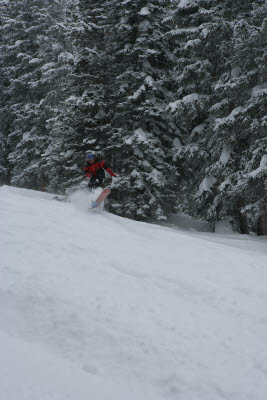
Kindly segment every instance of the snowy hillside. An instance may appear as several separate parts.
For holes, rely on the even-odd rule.
[[[88,212],[87,196],[78,193],[70,203],[56,202],[51,195],[22,189],[0,187],[0,400],[196,400],[262,400],[267,397],[267,244],[266,239],[239,235],[224,235],[170,228],[127,220],[104,212]]]

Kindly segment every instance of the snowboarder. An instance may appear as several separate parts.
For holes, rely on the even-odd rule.
[[[116,174],[112,172],[112,171],[106,162],[97,158],[94,154],[90,153],[87,156],[87,161],[85,165],[84,169],[86,176],[91,179],[90,180],[88,184],[88,187],[90,190],[95,188],[102,187],[105,176],[105,174],[104,170],[105,170],[109,173],[112,178],[112,176],[116,177]]]

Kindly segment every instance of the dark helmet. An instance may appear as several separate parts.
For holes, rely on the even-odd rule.
[[[92,162],[92,160],[93,162],[95,158],[96,158],[94,154],[92,153],[88,153],[87,156],[88,161]]]

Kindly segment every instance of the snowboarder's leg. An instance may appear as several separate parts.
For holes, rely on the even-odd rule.
[[[101,188],[105,187],[104,186],[104,181],[103,183],[104,177],[100,176],[97,177],[92,177],[89,182],[88,185],[89,190],[95,189],[100,187]]]
[[[92,177],[89,182],[88,184],[88,188],[91,192],[91,190],[97,188],[99,185],[98,180],[93,177]]]

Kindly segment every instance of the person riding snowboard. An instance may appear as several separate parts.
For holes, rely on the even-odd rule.
[[[90,180],[88,184],[88,188],[91,189],[99,187],[101,187],[103,183],[104,177],[105,179],[105,174],[104,170],[105,170],[110,174],[111,178],[112,176],[116,177],[116,174],[112,172],[112,171],[106,162],[97,158],[94,154],[90,153],[87,156],[87,161],[85,165],[84,169],[86,176],[91,179]]]

